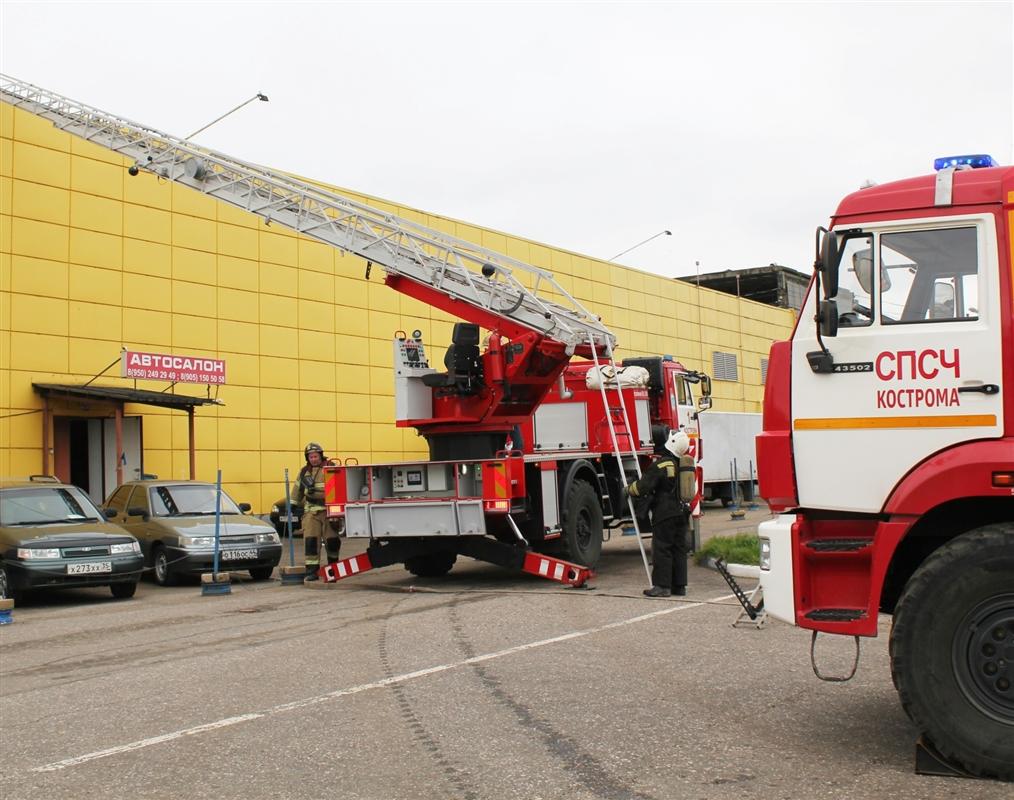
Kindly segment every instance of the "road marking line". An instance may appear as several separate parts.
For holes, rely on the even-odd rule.
[[[54,772],[103,758],[152,746],[261,718],[310,706],[478,663],[484,662],[549,645],[585,637],[594,634],[657,618],[680,611],[687,610],[736,597],[730,594],[700,602],[675,605],[631,618],[520,645],[454,662],[422,669],[392,677],[278,705],[262,711],[244,714],[116,746],[32,768],[31,772]]]

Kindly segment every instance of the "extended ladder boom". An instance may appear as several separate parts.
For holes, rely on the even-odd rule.
[[[455,315],[501,331],[509,337],[531,330],[564,343],[571,354],[579,348],[584,355],[591,349],[609,355],[617,345],[614,335],[545,271],[518,260],[374,208],[281,173],[241,161],[1,74],[0,98],[50,121],[58,128],[136,160],[132,175],[140,168],[186,186],[375,263],[387,272],[388,282],[397,287],[397,279],[406,279],[466,308],[450,304]],[[517,276],[527,276],[528,287]]]

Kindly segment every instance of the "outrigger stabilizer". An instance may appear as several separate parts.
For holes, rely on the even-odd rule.
[[[377,568],[405,562],[415,557],[428,556],[444,553],[449,556],[464,555],[474,559],[543,578],[576,588],[582,588],[594,575],[593,569],[524,548],[480,537],[464,537],[450,543],[443,549],[435,549],[431,540],[396,539],[385,542],[372,541],[365,553],[323,565],[318,573],[321,580],[330,583]]]

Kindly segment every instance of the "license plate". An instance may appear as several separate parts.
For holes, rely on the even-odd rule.
[[[258,554],[256,549],[239,549],[237,550],[222,550],[220,555],[221,555],[222,560],[257,560]]]
[[[112,571],[111,562],[90,562],[88,563],[75,563],[67,565],[67,574],[80,574],[103,573],[108,573]]]
[[[279,517],[279,521],[283,523],[288,522],[296,522],[296,517],[291,515],[287,516],[283,515]]]

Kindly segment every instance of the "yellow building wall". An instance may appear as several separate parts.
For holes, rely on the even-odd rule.
[[[25,475],[42,471],[42,404],[32,382],[84,383],[118,359],[121,348],[224,358],[228,384],[212,390],[225,405],[201,407],[196,416],[198,479],[213,480],[219,467],[229,493],[263,514],[283,492],[283,469],[296,473],[306,441],[321,441],[330,455],[368,461],[397,460],[426,454],[425,440],[395,426],[391,337],[395,330],[421,329],[433,363],[441,363],[454,319],[385,287],[379,269],[366,281],[364,260],[284,229],[181,186],[159,181],[147,173],[130,178],[127,159],[55,129],[49,122],[0,101],[0,476]],[[340,189],[351,197],[552,271],[560,284],[616,332],[620,345],[616,355],[671,354],[689,367],[710,373],[714,350],[737,354],[739,381],[714,381],[715,409],[759,412],[763,393],[759,367],[772,341],[789,336],[794,313]],[[186,414],[144,406],[127,406],[127,415],[143,415],[144,471],[175,479],[188,476]],[[131,387],[116,365],[98,383]],[[202,395],[206,387],[177,385],[175,392]],[[165,383],[137,381],[137,388],[163,391]]]

